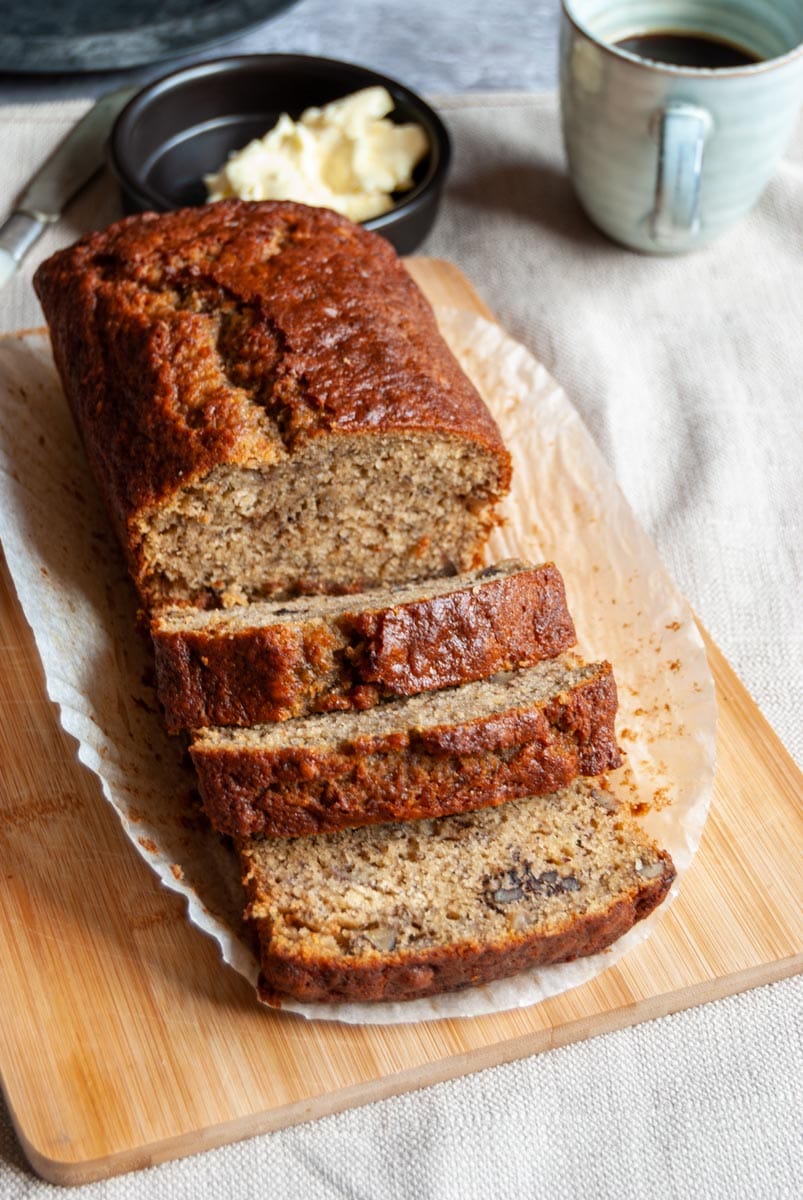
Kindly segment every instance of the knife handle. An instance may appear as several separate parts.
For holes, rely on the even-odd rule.
[[[17,211],[12,213],[0,227],[0,287],[13,276],[22,259],[44,230],[46,222],[27,212]]]

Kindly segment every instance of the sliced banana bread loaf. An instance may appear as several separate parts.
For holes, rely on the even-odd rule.
[[[647,838],[611,793],[584,780],[554,794],[519,800],[497,808],[411,823],[387,824],[304,839],[253,839],[239,845],[249,903],[247,912],[259,935],[262,973],[260,989],[264,999],[280,1004],[283,996],[306,1001],[367,1001],[411,999],[491,981],[536,966],[570,960],[603,950],[653,910],[665,897],[675,873],[670,857]]]
[[[57,253],[38,268],[34,283],[49,325],[55,359],[90,461],[146,608],[173,601],[208,605],[303,592],[342,592],[460,571],[479,565],[497,502],[510,486],[510,459],[490,414],[439,334],[432,311],[386,240],[332,212],[291,203],[231,201],[173,212],[132,216]]]
[[[552,563],[534,567],[511,559],[498,565],[448,578],[347,597],[324,596],[286,601],[264,601],[222,610],[205,611],[183,607],[162,609],[151,622],[158,692],[170,731],[217,725],[247,726],[317,712],[368,708],[387,698],[448,687],[549,658],[574,645],[575,635],[560,574]]]
[[[409,820],[496,805],[521,796],[551,792],[580,775],[594,775],[620,764],[613,728],[618,696],[609,663],[577,666],[565,656],[503,676],[389,702],[366,711],[322,714],[248,728],[214,728],[198,731],[190,747],[206,812],[217,830],[237,836],[260,834],[296,836],[391,820]]]

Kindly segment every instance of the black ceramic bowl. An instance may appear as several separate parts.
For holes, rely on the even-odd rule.
[[[425,237],[434,221],[450,161],[449,135],[439,117],[419,96],[397,82],[365,68],[333,60],[297,55],[252,55],[215,60],[180,69],[146,86],[129,102],[116,121],[109,142],[109,164],[121,186],[127,211],[148,210],[163,211],[206,202],[203,175],[217,171],[231,153],[270,129],[283,111],[297,118],[306,107],[323,104],[368,86],[383,85],[395,100],[393,120],[417,123],[423,127],[429,140],[429,153],[415,171],[413,189],[399,195],[392,211],[362,223],[388,238],[400,254],[411,253]]]

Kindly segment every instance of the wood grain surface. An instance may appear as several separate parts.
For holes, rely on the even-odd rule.
[[[75,743],[63,732],[45,691],[38,655],[4,567],[0,584],[0,751],[2,758],[0,806],[0,1064],[3,1086],[23,1147],[36,1171],[54,1182],[73,1184],[113,1175],[323,1115],[682,1009],[793,974],[803,967],[799,875],[803,837],[801,775],[717,648],[705,638],[719,703],[718,764],[714,801],[700,851],[685,878],[682,893],[649,941],[591,983],[531,1008],[487,1017],[412,1025],[358,1027],[316,1022],[267,1010],[257,1003],[246,981],[220,963],[215,945],[184,919],[182,900],[162,888],[125,838],[94,777],[76,762]],[[410,267],[432,300],[488,313],[455,268],[443,263],[415,259]]]

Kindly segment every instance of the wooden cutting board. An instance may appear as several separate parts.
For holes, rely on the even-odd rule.
[[[0,752],[3,766],[0,796],[0,1066],[4,1091],[26,1153],[35,1169],[52,1182],[76,1185],[327,1114],[702,1003],[793,974],[803,967],[799,880],[803,833],[800,812],[803,778],[717,648],[705,638],[719,703],[718,764],[714,801],[700,851],[685,878],[682,893],[649,941],[591,983],[531,1008],[487,1017],[403,1026],[343,1026],[276,1013],[258,1005],[247,982],[220,963],[214,943],[185,921],[181,899],[164,890],[124,837],[116,815],[103,800],[97,779],[76,762],[74,742],[63,732],[47,696],[35,647],[4,568],[0,580]],[[409,266],[432,300],[489,314],[458,271],[445,263],[420,259]]]

